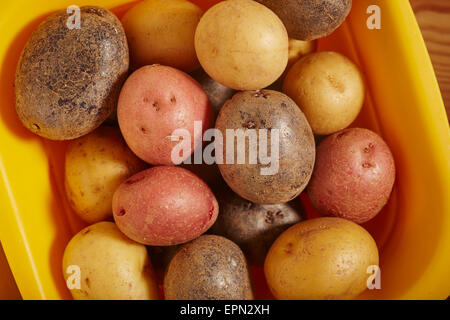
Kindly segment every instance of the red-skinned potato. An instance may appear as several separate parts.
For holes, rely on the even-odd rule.
[[[218,213],[218,203],[210,188],[197,176],[188,170],[179,167],[169,166],[162,166],[148,169],[137,174],[125,181],[116,191],[113,197],[113,212],[115,221],[120,230],[131,239],[143,244],[155,246],[166,246],[184,243],[196,238],[208,230],[216,220]]]
[[[181,142],[171,139],[173,132],[177,129],[185,129],[189,132],[191,139],[183,140],[183,150],[190,148],[191,152],[202,145],[202,136],[204,131],[211,127],[214,115],[207,96],[200,84],[187,74],[171,67],[159,65],[153,65],[140,68],[131,75],[124,84],[119,97],[117,115],[121,131],[130,149],[143,160],[154,165],[168,165],[179,164],[172,161],[172,149]],[[202,121],[202,130],[194,133],[194,121]],[[191,154],[183,154],[185,160]]]
[[[376,216],[389,199],[395,178],[395,165],[393,157],[389,148],[380,136],[367,129],[354,128],[341,131],[330,136],[323,140],[317,149],[316,162],[312,177],[307,189],[310,200],[316,209],[323,215],[331,215],[351,220],[357,223],[363,223]]]

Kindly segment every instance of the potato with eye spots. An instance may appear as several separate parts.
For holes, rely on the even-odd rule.
[[[67,23],[70,16],[65,9],[54,14],[44,20],[32,34],[24,48],[17,67],[15,79],[15,105],[17,113],[24,126],[37,135],[53,140],[71,140],[87,134],[101,125],[112,112],[116,104],[120,89],[127,76],[129,64],[129,55],[126,37],[120,21],[109,11],[99,7],[88,6],[80,8],[81,28],[68,28]]]
[[[283,92],[293,99],[305,114],[314,133],[320,135],[328,135],[348,127],[357,117],[360,112],[364,102],[365,96],[365,86],[362,74],[359,69],[351,60],[339,53],[335,52],[323,51],[309,54],[303,57],[294,64],[288,72],[283,83]]]
[[[139,158],[153,165],[169,165],[178,164],[191,155],[194,150],[202,146],[202,133],[213,125],[214,114],[207,96],[200,84],[187,74],[171,67],[159,65],[143,66],[134,72],[126,81],[120,93],[117,113],[120,129],[129,147]],[[172,159],[172,150],[181,144],[183,149],[191,151],[183,153],[181,161]],[[173,140],[173,134],[176,129],[183,130],[189,134],[189,139],[179,139],[177,135]],[[201,122],[201,130],[194,130],[195,121]]]
[[[124,181],[115,192],[113,198],[113,208],[114,220],[121,231],[132,239],[140,243],[153,246],[169,246],[184,243],[198,237],[209,229],[216,221],[219,210],[216,198],[205,182],[188,170],[173,166],[161,166],[151,168],[141,172]]]
[[[317,148],[316,164],[307,192],[314,207],[323,215],[330,215],[348,219],[358,223],[363,223],[375,217],[386,204],[390,197],[395,179],[395,164],[393,156],[389,148],[382,138],[370,130],[361,128],[351,128],[339,132],[327,137]]]
[[[171,300],[253,300],[253,293],[250,275],[244,254],[236,244],[229,240],[223,237],[214,235],[204,235],[185,245],[179,249],[170,262],[164,278],[164,294],[166,299]]]
[[[272,244],[281,233],[291,226],[303,220],[305,213],[304,209],[299,199],[284,204],[266,205],[262,205],[253,203],[240,197],[228,188],[216,193],[220,208],[220,214],[217,220],[211,229],[212,233],[223,236],[239,245],[251,265],[262,265],[269,249]]]
[[[269,250],[264,265],[264,271],[268,286],[275,298],[282,300],[332,300],[351,299],[356,297],[366,289],[369,276],[368,270],[378,266],[379,262],[378,248],[373,238],[365,229],[353,222],[344,219],[327,217],[303,221],[293,226],[280,235]]]
[[[284,94],[276,91],[268,90],[238,92],[222,107],[216,122],[216,129],[220,131],[224,137],[222,146],[216,139],[216,149],[223,150],[223,157],[218,159],[219,169],[228,186],[241,197],[253,202],[263,204],[276,204],[288,202],[298,196],[306,186],[310,178],[314,166],[315,152],[315,145],[312,131],[304,115],[294,101]],[[226,134],[231,129],[231,134]]]
[[[65,281],[75,286],[70,290],[74,300],[157,300],[159,295],[155,277],[148,255],[146,247],[131,240],[121,233],[113,222],[100,222],[85,228],[76,234],[66,246],[63,257],[62,265]],[[80,276],[79,288],[76,287],[76,275]]]
[[[147,168],[147,164],[135,156],[125,143],[118,128],[109,126],[102,126],[90,134],[71,141],[68,146],[65,157],[65,189],[67,197],[72,208],[85,222],[92,223],[112,218],[112,198],[115,191],[123,181],[140,171]]]

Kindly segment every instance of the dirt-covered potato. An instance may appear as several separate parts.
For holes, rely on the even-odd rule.
[[[74,299],[79,300],[158,300],[158,291],[154,274],[148,255],[146,247],[131,240],[121,233],[113,222],[99,222],[82,230],[72,238],[65,249],[62,264],[64,277],[71,288],[71,293]]]
[[[24,126],[33,132],[43,137],[54,140],[68,140],[77,138],[92,131],[107,119],[117,102],[120,88],[127,75],[129,64],[129,57],[127,41],[121,24],[114,14],[103,8],[87,6],[81,8],[81,28],[68,28],[69,14],[63,9],[44,20],[32,34],[22,53],[16,70],[15,87],[15,104],[17,113]]]
[[[197,6],[191,2],[186,0],[145,0],[137,4],[126,13],[122,19],[123,25],[127,36],[130,49],[131,62],[133,68],[138,68],[145,65],[158,64],[168,65],[187,72],[194,70],[200,66],[195,52],[194,41],[194,34],[203,11]]]
[[[339,218],[317,218],[298,223],[284,232],[274,243],[270,249],[265,261],[264,270],[268,285],[275,298],[285,300],[295,300],[350,299],[356,297],[367,288],[368,273],[369,267],[378,266],[379,260],[377,245],[369,233],[362,227],[350,221]]]
[[[209,229],[216,221],[219,210],[217,200],[208,186],[197,176],[188,170],[173,166],[162,166],[148,169],[133,176],[122,183],[113,196],[113,208],[114,218],[119,229],[129,237],[137,242],[153,246],[169,246],[184,243],[198,237]]]
[[[200,68],[196,72],[191,73],[192,77],[198,81],[203,88],[207,95],[214,111],[216,118],[224,103],[231,98],[237,91],[220,84],[209,76],[204,70]]]
[[[351,60],[339,53],[323,51],[306,55],[294,64],[287,74],[283,84],[283,91],[295,101],[305,114],[315,134],[324,135],[328,135],[343,129],[350,125],[357,117],[363,105],[365,94],[365,87],[362,75],[358,68]]]
[[[252,0],[228,0],[219,3],[212,7],[204,14],[199,23],[195,35],[195,47],[198,58],[203,68],[213,79],[226,86],[238,90],[253,90],[265,88],[277,80],[286,68],[288,57],[288,36],[284,25],[275,14],[264,6]]]
[[[312,131],[304,115],[294,101],[284,94],[276,91],[268,90],[246,91],[238,93],[222,107],[216,122],[216,127],[223,135],[223,147],[216,139],[216,149],[224,150],[222,159],[218,158],[219,168],[224,179],[231,189],[244,198],[255,203],[268,204],[284,203],[297,197],[306,186],[310,178],[313,169],[315,156],[315,145]],[[227,130],[231,130],[231,134],[227,134]]]
[[[239,245],[245,254],[248,260],[251,265],[262,265],[270,247],[277,237],[284,231],[291,226],[301,221],[305,215],[304,209],[299,199],[284,204],[264,205],[256,204],[240,197],[228,188],[216,193],[220,209],[220,213],[217,220],[211,229],[212,233],[223,236]]]
[[[249,300],[253,299],[253,293],[251,283],[250,275],[244,254],[236,244],[229,240],[223,237],[214,235],[205,235],[183,246],[175,255],[170,262],[164,280],[164,294],[166,299],[171,300]]]
[[[256,0],[274,11],[284,23],[290,37],[301,40],[312,40],[329,35],[342,24],[349,13],[352,5],[352,0]]]
[[[65,188],[68,200],[74,210],[85,222],[92,223],[112,218],[112,196],[121,183],[134,174],[145,169],[147,165],[133,154],[124,141],[118,128],[109,126],[102,126],[93,132],[70,142],[66,151],[65,162]]]
[[[143,66],[131,74],[124,84],[119,97],[117,114],[121,131],[130,149],[140,158],[153,165],[168,165],[179,164],[191,155],[194,150],[201,147],[203,132],[213,125],[214,114],[207,96],[200,84],[187,74],[174,68],[160,65]],[[189,136],[184,139],[173,139],[176,130],[186,130]],[[195,121],[201,124],[201,130],[195,130]],[[183,152],[177,153],[181,148]]]
[[[370,130],[361,128],[353,128],[341,131],[326,138],[317,148],[316,165],[307,191],[310,199],[315,208],[323,215],[331,215],[352,220],[357,223],[363,223],[375,217],[385,205],[389,199],[395,179],[395,163],[390,149],[380,136]]]

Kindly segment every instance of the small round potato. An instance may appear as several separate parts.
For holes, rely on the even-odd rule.
[[[112,196],[121,183],[134,174],[144,169],[148,166],[133,154],[124,141],[118,128],[107,126],[103,126],[93,132],[81,138],[71,141],[66,152],[65,163],[65,189],[69,202],[74,210],[85,222],[92,223],[112,218]]]
[[[286,68],[288,57],[288,36],[284,25],[276,15],[264,6],[252,0],[228,0],[219,3],[212,7],[204,14],[199,23],[195,35],[195,48],[200,62],[203,68],[213,79],[226,86],[238,90],[253,90],[265,88],[277,80]]]
[[[178,165],[191,155],[193,151],[202,146],[203,133],[213,125],[214,114],[207,96],[200,84],[187,74],[174,68],[160,65],[143,66],[133,73],[126,81],[120,93],[117,114],[121,131],[130,149],[143,160],[154,165]],[[189,136],[185,139],[173,139],[176,129],[186,131]],[[183,152],[180,159],[176,151],[177,145]],[[201,130],[195,130],[196,122],[201,125]]]
[[[158,300],[158,290],[152,266],[145,246],[131,240],[121,233],[113,222],[99,222],[82,230],[72,238],[65,249],[62,264],[64,277],[68,285],[74,289],[70,290],[74,300]]]
[[[363,223],[375,217],[386,204],[390,197],[395,179],[395,163],[390,149],[380,136],[370,130],[361,128],[354,128],[341,131],[326,138],[317,148],[316,163],[311,180],[307,189],[310,200],[316,209],[323,215],[331,215],[352,220],[357,223]]]
[[[130,238],[140,243],[153,246],[169,246],[184,243],[198,237],[209,229],[216,221],[219,209],[216,198],[206,183],[190,171],[180,167],[168,166],[162,166],[148,169],[137,174],[125,181],[116,191],[113,197],[113,208],[114,218],[120,230]]]
[[[365,229],[350,221],[339,218],[317,218],[298,223],[284,232],[275,242],[270,249],[265,261],[264,270],[268,285],[272,293],[277,299],[290,300],[352,299],[364,291],[367,287],[368,273],[369,268],[377,267],[379,262],[378,250],[375,241]]]
[[[288,73],[284,81],[283,87],[283,91],[295,101],[305,114],[312,129],[315,134],[324,135],[328,135],[343,129],[350,125],[357,117],[363,105],[365,93],[365,88],[362,75],[357,66],[350,60],[346,57],[336,52],[317,52],[305,56],[295,63]]]
[[[256,204],[240,197],[228,188],[224,189],[216,193],[219,202],[220,212],[217,220],[211,229],[212,233],[223,236],[239,245],[245,254],[250,264],[259,266],[263,265],[265,257],[271,245],[280,234],[291,226],[303,220],[305,214],[304,209],[299,199],[284,204],[264,205]]]
[[[250,275],[244,254],[236,244],[229,240],[223,237],[214,235],[204,235],[180,248],[170,262],[164,280],[164,290],[165,298],[169,300],[252,300],[253,296]]]
[[[201,16],[203,12],[198,6],[186,0],[145,0],[137,4],[132,8],[123,16],[122,21],[129,43],[132,68],[138,68],[145,65],[156,64],[161,64],[170,66],[188,72],[192,71],[200,66],[195,52],[194,41],[194,34]]]
[[[294,101],[284,94],[276,91],[268,90],[238,92],[222,107],[216,122],[216,129],[223,134],[223,145],[221,146],[219,140],[215,140],[217,149],[223,149],[223,157],[218,159],[218,165],[223,178],[233,191],[249,201],[262,204],[276,204],[288,202],[298,196],[306,186],[310,178],[314,166],[315,152],[315,144],[312,131],[304,115]]]
[[[24,126],[36,134],[52,140],[71,140],[90,133],[105,121],[114,109],[121,87],[127,76],[129,64],[129,54],[126,36],[121,24],[115,15],[108,10],[98,7],[87,6],[80,9],[81,28],[69,28],[70,16],[65,9],[45,19],[32,34],[23,51],[17,67],[15,82],[15,105],[17,113]]]
[[[289,36],[295,39],[304,40],[312,40],[326,36],[330,34],[341,25],[349,13],[352,5],[352,0],[255,0],[265,5],[276,13],[286,26]]]

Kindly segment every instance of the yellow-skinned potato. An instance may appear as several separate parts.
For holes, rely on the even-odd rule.
[[[115,127],[103,126],[92,133],[86,136],[71,141],[66,152],[65,165],[65,186],[66,192],[69,202],[76,213],[85,221],[91,223],[109,219],[112,219],[112,197],[115,191],[120,184],[135,173],[145,169],[147,165],[130,151],[122,137],[119,129]]]
[[[147,0],[137,4],[126,13],[122,19],[122,23],[126,33],[130,50],[131,60],[133,68],[138,68],[145,65],[160,64],[174,67],[189,73],[199,67],[199,63],[195,52],[194,43],[194,34],[203,11],[196,5],[186,0]]]
[[[350,299],[356,297],[367,288],[367,281],[371,273],[367,273],[370,266],[378,266],[379,260],[377,246],[370,234],[363,228],[355,223],[345,219],[325,217],[303,221],[286,230],[274,243],[267,254],[264,266],[264,271],[270,290],[277,299],[298,300],[343,299]]]
[[[155,278],[146,247],[131,240],[121,233],[113,222],[100,222],[82,230],[71,239],[65,250],[63,258],[63,273],[74,300],[153,300],[158,299],[158,291]]]
[[[315,134],[326,135],[333,133],[346,128],[356,119],[363,105],[365,94],[365,87],[362,75],[357,66],[348,58],[336,52],[332,52],[323,51],[306,55],[296,62],[288,72],[283,84],[283,92],[293,99],[302,110]]]
[[[290,38],[289,41],[289,51],[288,62],[286,70],[287,71],[302,57],[306,55],[315,51],[317,47],[317,40],[309,41],[298,40]]]
[[[228,0],[219,3],[212,7],[204,14],[199,23],[195,35],[195,47],[199,61],[208,75],[221,84],[236,90],[255,90],[265,88],[277,80],[285,70],[288,58],[288,37],[286,29],[280,19],[269,9],[255,1],[247,0]]]

